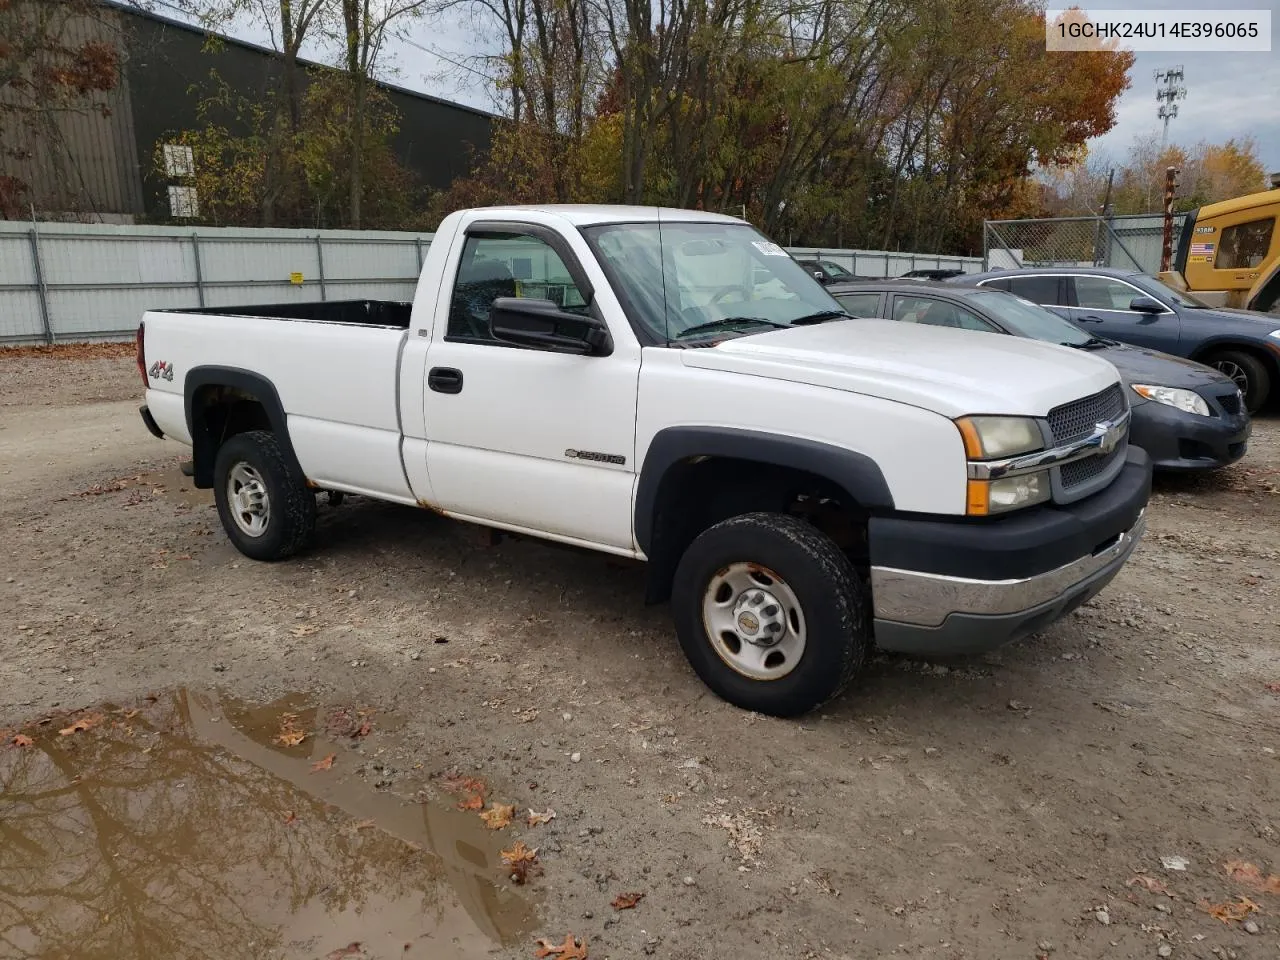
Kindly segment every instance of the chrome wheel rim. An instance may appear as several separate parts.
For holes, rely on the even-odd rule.
[[[226,489],[228,508],[238,529],[247,536],[257,538],[266,532],[270,519],[270,503],[265,484],[259,472],[248,463],[240,462],[235,465],[228,474]]]
[[[1214,363],[1214,367],[1234,382],[1243,395],[1248,393],[1249,382],[1247,373],[1241,366],[1232,361],[1226,360],[1221,360]]]
[[[806,644],[806,624],[799,600],[790,586],[773,571],[758,564],[738,562],[721,569],[709,581],[703,597],[703,622],[708,639],[718,656],[735,672],[754,680],[777,680],[790,674],[800,663]]]

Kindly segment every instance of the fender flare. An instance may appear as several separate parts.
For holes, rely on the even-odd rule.
[[[305,476],[298,461],[289,436],[287,418],[284,408],[274,384],[261,374],[240,368],[211,365],[194,367],[188,372],[184,381],[184,408],[187,427],[192,440],[194,471],[193,481],[197,488],[207,488],[212,486],[213,463],[217,447],[211,443],[206,431],[197,427],[195,399],[201,389],[208,386],[230,387],[255,397],[264,409],[272,430],[280,442],[283,452],[298,476]]]
[[[823,478],[837,485],[862,507],[873,512],[891,511],[895,507],[892,496],[881,469],[871,458],[851,450],[812,440],[751,430],[712,426],[677,426],[661,430],[653,438],[646,452],[638,478],[634,514],[634,534],[638,545],[648,556],[653,547],[658,499],[664,479],[673,466],[696,457],[724,457],[801,470]]]

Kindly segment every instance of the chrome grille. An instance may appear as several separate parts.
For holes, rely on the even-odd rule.
[[[1120,385],[1114,385],[1094,395],[1056,407],[1048,414],[1048,421],[1055,443],[1059,445],[1073,442],[1091,436],[1097,423],[1116,420],[1125,411],[1125,399]],[[1096,457],[1089,460],[1102,460],[1106,458]]]
[[[1114,450],[1108,454],[1091,456],[1065,464],[1060,469],[1061,482],[1064,489],[1070,490],[1088,482],[1106,472],[1116,459],[1124,455],[1127,445],[1122,443]]]

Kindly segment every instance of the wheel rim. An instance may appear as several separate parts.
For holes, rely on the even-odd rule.
[[[703,620],[708,640],[726,665],[743,676],[757,680],[777,680],[790,674],[800,663],[806,645],[806,624],[798,598],[790,586],[773,571],[758,564],[739,562],[725,567],[711,578],[704,593]]]
[[[270,503],[265,484],[259,472],[249,464],[240,461],[229,472],[226,486],[227,502],[230,513],[239,530],[249,537],[260,537],[266,532],[270,519]]]
[[[1248,395],[1249,381],[1246,371],[1238,364],[1229,360],[1219,360],[1214,363],[1215,368],[1235,382],[1238,388],[1242,393]]]

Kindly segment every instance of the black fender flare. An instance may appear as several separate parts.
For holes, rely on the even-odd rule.
[[[192,442],[194,474],[193,483],[198,489],[212,486],[213,461],[217,451],[216,445],[197,421],[199,413],[195,408],[195,399],[201,389],[208,386],[230,387],[255,397],[264,409],[272,430],[275,434],[290,465],[300,477],[304,475],[291,443],[285,410],[273,382],[260,374],[240,368],[212,365],[193,367],[187,374],[184,381],[184,407],[186,423]]]
[[[724,457],[801,470],[818,476],[836,485],[861,507],[872,512],[893,511],[894,504],[891,492],[880,468],[870,457],[851,450],[812,440],[752,430],[711,426],[677,426],[661,430],[653,438],[646,452],[638,479],[634,515],[634,534],[640,549],[649,555],[655,540],[656,510],[663,480],[673,466],[696,457]]]

